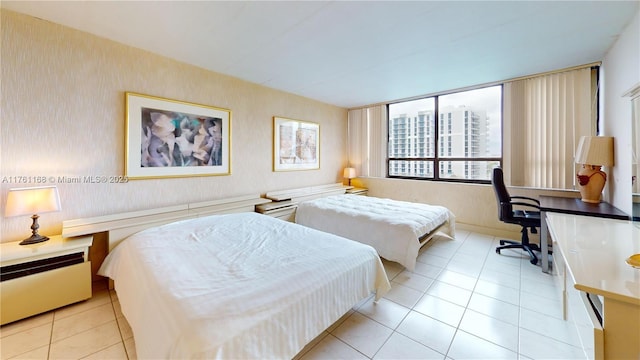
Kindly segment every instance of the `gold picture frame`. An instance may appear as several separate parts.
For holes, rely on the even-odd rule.
[[[315,170],[320,168],[320,128],[318,123],[291,119],[273,116],[273,171]]]
[[[141,179],[200,176],[227,175],[231,174],[231,111],[227,109],[129,92],[125,92],[126,119],[125,174],[129,179]]]

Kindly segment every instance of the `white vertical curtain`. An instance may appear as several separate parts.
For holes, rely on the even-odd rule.
[[[367,176],[368,172],[368,166],[365,165],[368,163],[368,157],[367,140],[366,136],[367,132],[367,122],[366,109],[356,109],[348,111],[348,166],[355,168],[357,176]]]
[[[632,133],[631,135],[632,139],[631,145],[632,143],[632,193],[636,194],[640,193],[640,93],[639,95],[632,100]]]
[[[525,111],[524,92],[524,81],[507,82],[503,86],[503,137],[502,141],[503,147],[503,169],[505,184],[524,186],[524,144],[518,139],[524,132],[525,123],[523,119]]]
[[[509,104],[510,131],[504,135],[511,136],[513,141],[506,142],[505,153],[510,152],[509,162],[511,185],[542,188],[574,189],[576,166],[574,162],[575,149],[581,136],[595,134],[593,115],[595,111],[594,102],[595,96],[591,89],[591,68],[585,68],[576,70],[531,78],[512,82],[506,89],[510,89]]]
[[[358,176],[369,177],[386,177],[387,143],[387,120],[386,105],[377,105],[367,108],[350,110],[348,113],[348,159],[350,166],[355,168]]]
[[[369,165],[369,172],[368,176],[373,177],[385,177],[387,172],[387,145],[388,141],[387,128],[387,109],[386,105],[379,105],[368,108],[369,122],[369,150],[370,154]]]

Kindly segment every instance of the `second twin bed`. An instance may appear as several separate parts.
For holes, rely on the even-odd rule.
[[[431,239],[434,234],[440,231],[451,237],[455,237],[455,217],[451,211],[444,207],[411,202],[349,194],[343,194],[324,197],[300,202],[296,211],[295,222],[309,227],[334,234],[369,245],[376,249],[381,257],[401,264],[411,271],[415,270],[416,260],[421,246]]]

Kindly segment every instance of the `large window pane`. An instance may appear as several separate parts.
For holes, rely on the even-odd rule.
[[[393,176],[422,179],[427,178],[456,181],[490,182],[492,167],[500,165],[502,158],[502,85],[437,96],[393,104],[389,104],[388,175]]]
[[[501,86],[491,87],[439,96],[439,134],[440,138],[439,147],[439,157],[468,157],[501,157],[502,91]]]
[[[429,178],[433,178],[434,174],[433,169],[433,161],[405,160],[393,160],[389,162],[389,175],[392,176],[408,177]]]
[[[418,158],[433,157],[435,148],[434,140],[435,126],[434,118],[435,110],[435,102],[434,98],[428,98],[389,105],[389,158]]]
[[[476,180],[484,180],[491,181],[491,173],[493,168],[500,166],[500,161],[478,161],[474,160],[462,161],[455,161],[441,160],[439,163],[439,177],[442,179]]]

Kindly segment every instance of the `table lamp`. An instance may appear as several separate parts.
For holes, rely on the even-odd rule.
[[[582,136],[579,143],[576,155],[576,163],[583,165],[578,173],[577,177],[583,202],[592,203],[599,203],[602,190],[606,182],[606,173],[601,170],[602,166],[614,166],[613,147],[613,137],[595,136]]]
[[[349,167],[348,167],[344,169],[343,177],[348,179],[348,184],[350,187],[350,183],[351,179],[356,177],[356,172],[355,168]]]
[[[18,244],[24,245],[42,242],[49,240],[49,238],[38,234],[38,230],[39,226],[38,222],[39,214],[43,213],[59,211],[61,208],[57,187],[53,186],[44,186],[42,187],[20,188],[10,189],[7,198],[5,213],[5,217],[11,217],[25,215],[31,215],[33,222],[31,226],[32,234],[29,238],[23,240]]]

